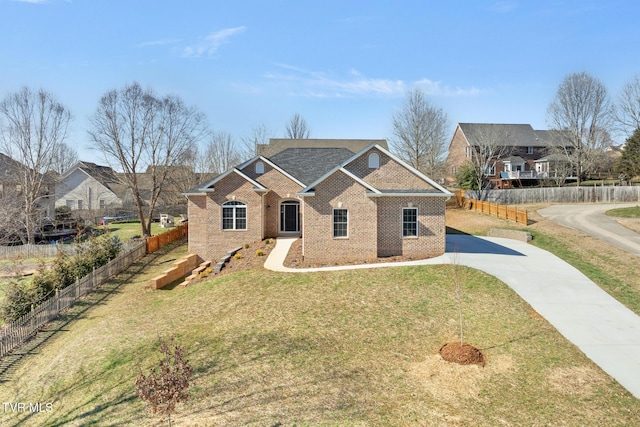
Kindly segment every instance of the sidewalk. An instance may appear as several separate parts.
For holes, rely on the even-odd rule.
[[[268,270],[296,273],[366,268],[378,268],[417,265],[447,264],[453,262],[481,270],[505,282],[564,336],[637,398],[640,398],[640,317],[613,298],[575,268],[548,252],[526,243],[508,239],[470,236],[466,235],[447,235],[446,253],[439,257],[416,261],[302,269],[285,268],[282,264],[295,238],[279,238],[264,265]]]

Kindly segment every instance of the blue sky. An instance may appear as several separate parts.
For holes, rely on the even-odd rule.
[[[408,89],[422,87],[433,105],[443,108],[453,126],[458,122],[530,123],[535,129],[546,129],[546,110],[560,82],[569,73],[585,71],[602,80],[614,100],[623,84],[640,71],[639,34],[640,1],[478,1],[352,1],[346,0],[310,1],[26,0],[0,0],[0,97],[25,86],[52,91],[74,114],[73,131],[69,142],[79,150],[81,159],[100,163],[102,156],[91,148],[86,133],[89,118],[103,94],[135,80],[161,94],[176,94],[206,114],[212,130],[230,132],[237,140],[250,134],[252,126],[265,125],[275,137],[282,137],[289,118],[297,111],[306,119],[314,138],[390,138],[392,114],[400,108]]]

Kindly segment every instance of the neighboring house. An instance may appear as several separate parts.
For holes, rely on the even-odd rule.
[[[472,159],[472,150],[478,150],[490,146],[502,155],[499,159],[494,159],[487,170],[487,175],[495,186],[508,186],[515,180],[524,185],[530,185],[537,184],[538,180],[552,178],[566,170],[566,166],[557,153],[562,147],[562,142],[553,136],[553,132],[546,130],[535,130],[528,124],[498,124],[476,123],[458,123],[451,141],[447,158],[445,164],[447,172],[446,183],[450,185],[455,184],[455,176],[461,166]]]
[[[73,210],[98,212],[102,214],[111,214],[116,210],[122,207],[122,202],[126,189],[120,182],[112,168],[85,161],[80,161],[66,171],[58,180],[55,191],[55,207],[66,206]]]
[[[445,251],[445,203],[451,193],[389,152],[385,140],[285,140],[275,139],[270,141],[269,156],[257,156],[223,173],[217,177],[187,192],[189,221],[189,252],[198,254],[202,259],[217,259],[229,250],[247,243],[275,236],[301,235],[304,261],[327,263],[343,261],[366,261],[381,257],[402,255],[413,258],[422,258],[440,255]]]

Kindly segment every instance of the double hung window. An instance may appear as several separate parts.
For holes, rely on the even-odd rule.
[[[247,230],[247,208],[244,203],[236,201],[231,201],[223,204],[222,209],[222,230]]]

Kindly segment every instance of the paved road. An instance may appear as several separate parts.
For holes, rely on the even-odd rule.
[[[620,203],[616,204],[585,204],[555,205],[539,210],[539,214],[560,224],[586,233],[640,257],[640,234],[636,233],[621,225],[614,218],[604,215],[606,211],[617,208],[638,206],[638,203]]]
[[[265,263],[265,268],[277,271],[301,273],[315,271],[331,271],[347,269],[388,267],[408,265],[446,264],[454,262],[484,271],[505,282],[563,335],[636,397],[640,399],[640,317],[612,297],[572,266],[550,253],[527,243],[509,239],[470,236],[466,235],[447,235],[446,254],[435,258],[406,262],[343,266],[308,269],[292,269],[283,267],[282,263],[294,239],[278,238],[275,246]]]

